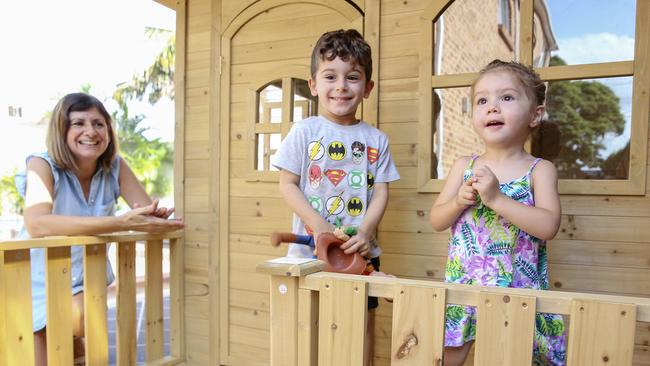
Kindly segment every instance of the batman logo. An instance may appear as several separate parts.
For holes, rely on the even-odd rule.
[[[367,172],[367,186],[368,190],[371,190],[374,186],[374,176],[371,172]]]
[[[338,141],[334,141],[329,144],[328,149],[328,154],[331,159],[336,161],[340,161],[341,160],[345,157],[346,153],[346,149],[342,142]]]
[[[349,199],[346,205],[346,208],[349,215],[354,217],[360,215],[363,211],[363,203],[361,199],[357,197],[354,197]]]

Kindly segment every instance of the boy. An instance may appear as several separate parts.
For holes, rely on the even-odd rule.
[[[337,225],[354,226],[358,232],[340,247],[348,254],[357,252],[370,258],[378,272],[380,250],[375,239],[376,229],[387,205],[388,193],[388,183],[399,179],[399,175],[391,158],[387,136],[380,131],[355,117],[358,106],[370,93],[375,83],[371,80],[372,64],[370,47],[355,29],[328,32],[322,35],[314,47],[311,60],[311,77],[308,82],[312,95],[318,96],[321,115],[297,122],[283,141],[274,164],[280,171],[280,192],[290,208],[294,211],[293,232],[299,234],[312,234],[316,237],[322,232],[332,232]],[[364,353],[365,365],[371,364],[374,321],[374,309],[378,306],[376,298],[368,298],[368,326]],[[311,257],[310,247],[302,245],[290,245],[288,256]]]

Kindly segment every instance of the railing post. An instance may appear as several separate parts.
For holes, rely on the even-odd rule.
[[[47,359],[49,365],[69,365],[73,363],[73,340],[71,282],[71,247],[62,247],[46,248],[46,279],[47,329],[46,333],[47,345]]]
[[[314,307],[315,300],[313,296],[299,290],[299,277],[322,270],[325,264],[320,261],[313,261],[303,264],[286,264],[265,262],[257,266],[257,271],[270,274],[270,311],[271,327],[270,331],[271,345],[271,366],[303,366],[312,364],[316,359],[315,341],[316,333]],[[305,359],[309,360],[307,364],[301,361]],[[299,351],[299,344],[303,349]],[[298,362],[300,352],[300,362]]]
[[[4,284],[4,297],[5,303],[4,307],[5,313],[1,314],[5,319],[5,348],[6,354],[0,356],[4,357],[7,365],[34,365],[34,346],[32,314],[31,278],[30,263],[30,249],[24,249],[4,251]]]
[[[108,364],[109,357],[108,352],[107,296],[106,277],[107,266],[106,259],[106,252],[107,248],[106,243],[84,246],[84,304],[85,312],[84,317],[85,351],[85,356],[86,366],[98,366]]]

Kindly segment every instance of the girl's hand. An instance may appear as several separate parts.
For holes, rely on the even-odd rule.
[[[125,226],[131,230],[148,232],[153,233],[163,233],[182,229],[184,226],[182,219],[167,219],[170,210],[165,209],[162,211],[157,207],[158,201],[156,200],[149,205],[142,207],[138,207],[124,214],[119,216],[119,218]],[[162,215],[162,216],[155,215],[157,214]]]
[[[371,237],[364,231],[358,228],[357,234],[351,237],[351,238],[339,247],[344,250],[344,253],[351,254],[357,252],[361,255],[365,257],[369,253],[370,243]]]
[[[464,208],[472,206],[476,204],[476,200],[477,192],[473,185],[476,181],[476,177],[470,177],[459,187],[458,192],[456,197],[456,201],[458,205]]]
[[[487,165],[480,168],[474,169],[474,175],[476,178],[472,186],[478,193],[482,201],[486,206],[491,207],[494,202],[501,194],[499,187],[499,182],[496,176]]]

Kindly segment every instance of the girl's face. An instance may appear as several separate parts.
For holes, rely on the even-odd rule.
[[[69,113],[70,126],[67,132],[66,139],[67,144],[76,162],[81,165],[88,162],[96,162],[99,157],[105,152],[110,142],[109,127],[107,121],[95,107],[85,111],[77,111]]]
[[[512,73],[502,70],[494,70],[481,76],[474,88],[472,120],[474,129],[487,145],[500,146],[512,146],[516,144],[523,145],[531,129],[539,124],[544,111],[544,106],[534,106],[534,102],[529,98],[523,85]]]

